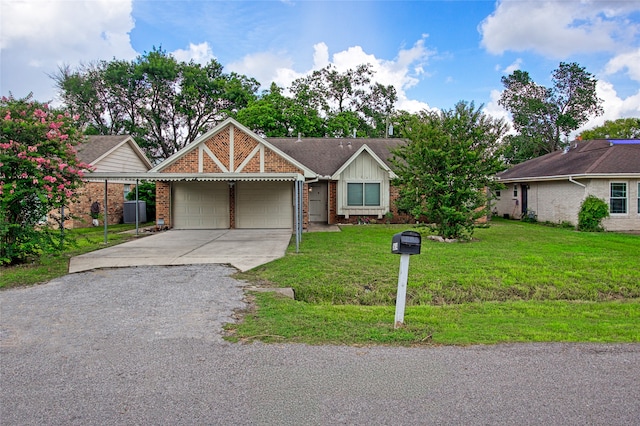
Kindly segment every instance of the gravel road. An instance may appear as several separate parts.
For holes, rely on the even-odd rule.
[[[246,344],[230,344],[221,339],[222,324],[233,321],[233,310],[244,306],[242,283],[228,277],[235,271],[222,265],[195,265],[175,267],[146,267],[100,270],[69,275],[40,286],[0,291],[0,425],[181,425],[200,424],[223,425],[413,425],[417,424],[486,425],[640,425],[640,345],[564,344],[522,344],[489,346],[408,348]]]

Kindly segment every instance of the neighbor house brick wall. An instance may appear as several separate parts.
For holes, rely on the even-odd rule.
[[[92,225],[92,219],[90,213],[91,204],[96,200],[100,205],[100,212],[99,221],[103,225],[104,209],[104,182],[87,182],[75,192],[78,196],[76,201],[67,207],[67,211],[65,211],[65,216],[70,216],[71,220],[65,221],[65,227],[70,228],[86,227]],[[113,183],[109,182],[107,186],[107,214],[108,224],[115,224],[122,223],[123,218],[124,198],[124,184],[120,183]]]

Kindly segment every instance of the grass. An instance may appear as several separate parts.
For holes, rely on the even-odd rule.
[[[67,231],[70,243],[65,251],[56,255],[43,255],[40,259],[28,264],[0,267],[0,288],[6,288],[43,283],[68,273],[69,259],[74,256],[121,243],[136,238],[135,234],[122,232],[135,229],[135,225],[127,224],[123,225],[109,225],[107,238],[108,244],[104,244],[104,227],[78,228]]]
[[[572,230],[497,219],[487,228],[477,228],[474,242],[455,244],[436,243],[423,237],[422,254],[411,257],[404,328],[393,330],[393,324],[399,257],[390,253],[391,235],[409,227],[387,226],[346,226],[341,233],[304,234],[300,253],[296,254],[291,246],[286,257],[236,276],[252,282],[294,288],[297,301],[262,294],[256,295],[257,308],[246,314],[244,323],[227,326],[231,340],[272,340],[311,343],[372,344],[459,344],[540,341],[640,342],[640,236],[614,233],[579,233]]]

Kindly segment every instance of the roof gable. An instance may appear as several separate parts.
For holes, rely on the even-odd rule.
[[[183,164],[190,164],[197,163],[197,172],[201,173],[206,171],[216,173],[237,173],[249,170],[255,173],[275,172],[271,170],[264,170],[265,161],[271,162],[284,161],[303,172],[305,177],[315,177],[315,173],[297,160],[259,136],[232,118],[228,118],[152,169],[151,172],[185,172]]]
[[[554,152],[516,165],[496,176],[502,181],[541,178],[549,179],[555,177],[601,175],[617,175],[640,174],[640,140],[619,141],[613,140],[592,140],[583,142],[574,142],[568,150]]]
[[[386,164],[365,144],[352,155],[331,177],[334,180],[338,180],[343,171],[347,169],[357,158],[363,154],[363,152],[367,152],[371,156],[375,162],[377,162],[382,169],[388,172],[391,178],[397,177],[387,164]]]
[[[142,162],[144,168],[148,170],[152,168],[152,164],[134,140],[130,135],[89,135],[86,139],[77,146],[77,156],[79,160],[95,167],[99,168],[101,162],[107,162],[110,156],[119,150],[127,149],[131,151],[131,154],[136,156],[139,161]]]

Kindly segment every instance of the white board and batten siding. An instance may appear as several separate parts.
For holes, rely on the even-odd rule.
[[[127,143],[120,146],[108,155],[96,162],[95,167],[97,172],[146,172],[148,169],[147,165],[141,159],[128,143]]]
[[[380,219],[389,209],[389,172],[383,169],[377,161],[367,152],[363,151],[341,174],[338,186],[337,214],[346,216],[369,215],[367,216],[377,215]],[[380,201],[381,205],[379,207],[367,206],[347,206],[347,199],[348,192],[347,187],[347,183],[380,183]]]

